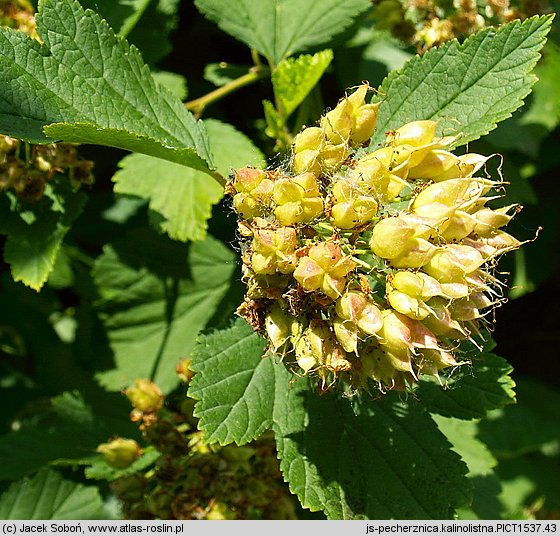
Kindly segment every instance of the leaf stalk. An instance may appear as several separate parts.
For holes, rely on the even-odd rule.
[[[197,118],[201,116],[206,107],[241,88],[256,82],[270,75],[269,69],[261,65],[251,68],[248,73],[201,97],[185,103],[186,108],[190,111],[194,113]]]

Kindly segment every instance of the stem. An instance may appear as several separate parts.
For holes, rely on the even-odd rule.
[[[250,53],[251,53],[251,57],[255,66],[260,67],[262,67],[262,63],[259,56],[258,52],[255,49],[251,48]]]
[[[261,79],[265,78],[270,72],[267,68],[257,66],[252,68],[248,73],[201,97],[185,103],[185,106],[198,117],[201,115],[207,106],[217,101],[235,91],[243,87],[256,82]]]
[[[361,266],[365,268],[369,271],[373,271],[373,267],[364,261],[354,256],[349,257],[356,263]]]
[[[223,187],[225,187],[227,180],[216,170],[211,170],[209,173],[212,177],[215,180]]]

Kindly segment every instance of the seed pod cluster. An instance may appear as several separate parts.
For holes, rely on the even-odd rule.
[[[477,345],[492,309],[503,301],[500,290],[503,285],[492,274],[498,256],[519,247],[521,243],[502,229],[519,209],[514,205],[496,209],[486,206],[504,185],[481,175],[488,157],[472,153],[455,155],[451,149],[458,137],[436,135],[436,121],[414,121],[387,133],[384,145],[369,153],[364,149],[375,130],[378,106],[366,103],[367,86],[363,85],[322,118],[318,126],[305,129],[294,140],[289,166],[270,170],[243,168],[236,171],[228,187],[239,218],[244,280],[249,288],[238,313],[269,340],[269,352],[284,356],[284,361],[295,373],[314,376],[324,390],[339,382],[354,390],[405,388],[424,374],[435,376],[464,362],[459,346],[463,340]]]
[[[455,38],[462,40],[480,29],[490,26],[498,26],[516,19],[523,20],[533,15],[551,12],[550,2],[546,0],[455,0],[451,2],[444,0],[374,0],[373,18],[378,29],[388,30],[396,37],[412,45],[416,45],[419,53]]]
[[[122,470],[111,483],[112,489],[121,502],[122,514],[125,519],[207,519],[296,519],[295,501],[282,479],[272,433],[266,433],[257,440],[243,446],[208,444],[204,441],[203,432],[197,430],[198,419],[193,415],[194,401],[186,396],[186,385],[181,386],[176,392],[164,397],[159,387],[148,379],[138,379],[124,393],[132,404],[131,420],[139,426],[146,447],[142,451],[136,441],[118,438],[98,446],[97,450],[111,468]],[[187,358],[178,364],[177,373],[186,384],[192,375]],[[153,455],[155,449],[159,454],[156,461],[147,465],[140,459],[136,467],[130,465],[142,455]]]

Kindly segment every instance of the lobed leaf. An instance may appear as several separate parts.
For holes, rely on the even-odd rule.
[[[549,386],[530,380],[519,380],[517,390],[518,404],[493,411],[479,426],[479,436],[497,456],[510,458],[537,451],[549,444],[560,445],[560,395],[558,391]]]
[[[278,64],[285,58],[295,53],[330,42],[334,36],[339,35],[362,13],[371,7],[369,0],[260,0],[256,2],[252,0],[241,0],[234,2],[227,0],[195,0],[195,5],[210,19],[217,23],[222,30],[255,49],[266,57],[274,64]]]
[[[496,409],[515,402],[514,382],[510,375],[513,369],[503,358],[490,353],[484,353],[473,358],[472,366],[464,365],[454,372],[448,380],[445,390],[436,379],[422,378],[417,394],[420,401],[430,412],[439,414],[443,416],[464,419],[473,419],[486,417],[488,411]]]
[[[205,442],[218,442],[222,445],[234,442],[240,445],[257,438],[272,425],[274,391],[275,387],[275,368],[284,368],[280,365],[276,366],[271,358],[263,357],[266,347],[266,341],[257,335],[245,321],[239,319],[228,329],[216,331],[199,339],[192,355],[191,369],[196,373],[189,386],[189,396],[198,401],[195,407],[195,416],[200,417],[199,428],[205,432]]]
[[[511,116],[512,112],[521,106],[536,80],[536,76],[530,73],[540,56],[539,52],[543,46],[552,21],[552,16],[537,16],[522,21],[516,20],[497,29],[487,28],[470,37],[462,45],[454,40],[411,59],[401,70],[390,73],[380,87],[376,100],[381,101],[377,129],[369,147],[374,147],[383,140],[386,131],[397,128],[410,121],[431,119],[438,121],[438,130],[444,134],[461,133],[460,145],[476,139],[494,129],[497,123]]]
[[[46,143],[56,139],[71,142],[101,144],[139,152],[166,159],[204,171],[209,171],[212,161],[204,128],[173,95],[154,81],[138,50],[116,35],[100,16],[89,10],[85,11],[76,0],[41,0],[37,17],[37,30],[42,44],[23,33],[5,29],[0,29],[0,132],[35,143]]]
[[[100,297],[97,304],[114,356],[115,368],[97,373],[97,379],[108,390],[119,390],[129,385],[138,377],[148,378],[157,383],[165,393],[176,387],[178,380],[174,371],[180,359],[189,356],[198,333],[214,315],[230,286],[230,280],[235,268],[234,253],[213,238],[187,245],[173,242],[146,229],[129,234],[106,247],[94,265],[94,277]]]
[[[495,467],[498,463],[496,459],[481,440],[477,438],[479,425],[479,422],[474,420],[464,420],[432,415],[439,429],[447,438],[453,446],[453,450],[458,453],[466,464],[469,470],[469,477],[492,475]]]
[[[275,95],[286,120],[304,100],[312,89],[316,85],[331,62],[333,58],[332,50],[327,49],[312,55],[301,55],[296,58],[287,58],[281,61],[276,69],[272,74],[272,81]]]
[[[74,221],[81,213],[86,198],[84,194],[72,191],[68,180],[64,177],[47,185],[43,198],[38,202],[31,205],[21,203],[11,194],[0,199],[0,206],[4,215],[3,219],[0,223],[0,233],[8,235],[4,248],[4,259],[10,266],[13,279],[39,291],[47,280],[54,267],[63,239]]]
[[[116,193],[132,195],[149,199],[149,207],[153,214],[158,227],[174,239],[183,241],[204,239],[206,235],[207,221],[210,217],[212,208],[223,196],[223,188],[214,181],[209,181],[205,173],[170,162],[140,154],[134,154],[125,157],[120,163],[120,169],[113,178]],[[209,120],[205,122],[208,132],[211,150],[214,154],[218,170],[222,175],[227,176],[233,168],[250,164],[260,168],[265,166],[264,157],[248,138],[229,125],[215,120]]]
[[[393,395],[387,395],[381,399],[354,402],[338,396],[318,396],[310,390],[308,381],[300,380],[288,388],[278,389],[274,404],[274,426],[282,471],[293,493],[297,494],[302,506],[314,510],[323,510],[330,519],[439,519],[451,517],[455,508],[470,503],[470,485],[465,476],[466,468],[428,414],[414,401],[403,402]]]
[[[103,519],[107,516],[104,511],[102,498],[97,487],[84,485],[65,479],[58,472],[48,469],[44,469],[38,473],[31,479],[27,479],[14,483],[0,498],[0,519],[7,520],[48,520]]]
[[[402,403],[391,395],[379,400],[353,401],[332,394],[319,397],[306,378],[295,379],[283,365],[262,357],[266,344],[244,321],[238,320],[233,326],[201,338],[193,353],[192,369],[196,372],[189,389],[189,395],[197,400],[194,413],[201,418],[199,426],[204,431],[206,441],[224,444],[235,442],[239,444],[253,440],[273,424],[283,474],[293,493],[297,494],[303,506],[312,510],[324,510],[328,517],[349,519],[370,518],[386,519],[435,518],[449,518],[454,508],[470,503],[469,484],[465,477],[466,468],[428,414],[416,402]]]

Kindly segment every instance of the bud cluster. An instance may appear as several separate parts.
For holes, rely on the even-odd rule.
[[[19,199],[29,202],[35,202],[42,198],[47,182],[51,181],[57,174],[67,174],[74,188],[78,188],[82,184],[92,185],[94,181],[93,174],[93,162],[79,157],[74,146],[67,144],[35,145],[31,146],[8,136],[0,135],[0,192],[6,190],[13,190]]]
[[[492,274],[498,256],[521,245],[514,237],[502,230],[518,209],[515,205],[496,209],[486,206],[503,184],[478,175],[488,158],[471,152],[458,156],[450,150],[458,138],[436,136],[436,121],[414,121],[386,134],[385,145],[367,154],[363,149],[375,130],[378,106],[364,101],[368,87],[363,85],[322,118],[319,126],[304,129],[295,139],[288,169],[260,170],[245,167],[236,171],[228,189],[239,217],[244,279],[249,289],[238,313],[269,340],[269,352],[284,356],[284,362],[296,373],[316,377],[324,390],[339,381],[352,390],[403,388],[425,374],[439,377],[440,371],[462,364],[459,343],[465,339],[475,345],[493,308],[501,303],[500,283]]]

